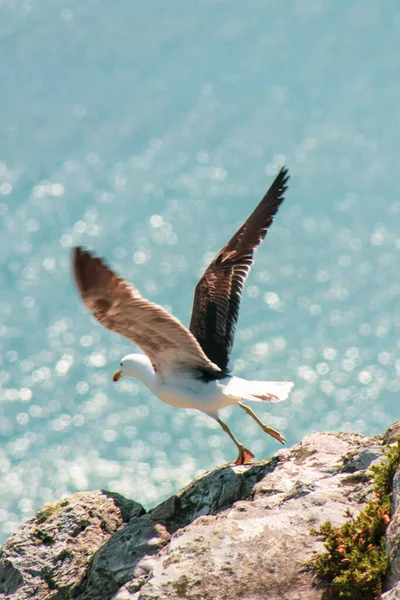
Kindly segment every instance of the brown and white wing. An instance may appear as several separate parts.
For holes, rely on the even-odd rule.
[[[276,212],[283,200],[289,176],[286,168],[282,168],[269,189],[255,210],[215,258],[209,266],[196,286],[190,329],[200,344],[205,353],[212,362],[219,366],[222,372],[226,372],[233,343],[236,324],[238,318],[241,296],[246,278],[254,261],[254,252],[263,240]]]
[[[101,324],[127,338],[141,348],[150,359],[156,372],[163,376],[171,372],[190,370],[198,370],[217,373],[221,372],[206,356],[194,336],[175,318],[160,306],[150,302],[141,296],[137,289],[118,276],[99,258],[93,256],[90,252],[77,247],[74,251],[73,261],[75,279],[83,301]]]

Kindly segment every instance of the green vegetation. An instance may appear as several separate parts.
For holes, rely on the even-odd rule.
[[[32,532],[32,537],[36,538],[35,539],[35,544],[40,544],[51,545],[55,543],[55,539],[53,536],[38,528]]]
[[[187,577],[183,574],[178,581],[174,583],[174,587],[176,592],[179,597],[186,597],[186,596],[188,589],[188,581]]]
[[[377,600],[381,597],[383,580],[388,566],[388,559],[385,547],[385,533],[390,520],[393,476],[400,463],[400,439],[396,444],[385,451],[385,459],[378,465],[371,468],[374,485],[374,497],[355,518],[348,514],[349,519],[340,527],[333,526],[330,522],[326,522],[317,530],[312,530],[311,534],[318,536],[324,541],[326,551],[315,556],[306,565],[313,570],[322,584],[326,585],[326,598],[333,600]]]
[[[36,524],[43,524],[55,515],[62,508],[68,505],[68,500],[63,500],[46,506],[37,514],[36,519]]]

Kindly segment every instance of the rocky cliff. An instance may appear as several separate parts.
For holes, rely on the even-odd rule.
[[[373,495],[369,467],[381,461],[384,447],[394,442],[400,435],[400,423],[396,423],[382,436],[370,438],[354,433],[318,433],[310,435],[293,448],[280,450],[271,459],[242,466],[225,465],[207,473],[149,512],[137,503],[107,491],[78,493],[56,504],[46,507],[11,536],[2,549],[0,567],[0,598],[23,600],[30,598],[52,600],[161,600],[166,599],[225,600],[314,600],[333,597],[323,584],[319,584],[305,564],[324,545],[309,531],[328,520],[337,526],[359,512]],[[400,568],[400,471],[394,478],[392,516],[386,540],[390,566],[386,580],[385,600],[400,598],[400,585],[396,589]]]

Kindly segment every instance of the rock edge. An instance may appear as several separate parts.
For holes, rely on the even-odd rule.
[[[367,472],[371,464],[382,459],[384,446],[400,437],[400,422],[392,425],[385,435],[369,438],[356,433],[314,433],[290,449],[280,450],[271,459],[242,466],[225,465],[201,476],[178,493],[148,512],[138,503],[106,491],[83,492],[46,507],[25,523],[7,540],[0,552],[0,597],[12,600],[161,600],[185,598],[189,600],[229,600],[239,598],[247,600],[323,600],[325,590],[315,586],[312,574],[304,569],[304,563],[323,546],[308,531],[328,520],[337,525],[344,523],[346,509],[356,515],[372,496],[372,487]],[[400,598],[400,552],[399,535],[400,513],[400,472],[396,472],[393,493],[393,517],[387,533],[387,545],[390,561],[385,600]]]

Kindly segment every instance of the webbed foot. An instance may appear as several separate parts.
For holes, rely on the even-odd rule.
[[[239,449],[239,453],[237,458],[235,462],[235,465],[241,465],[245,464],[249,462],[253,459],[255,455],[249,450],[245,448],[243,446]]]

